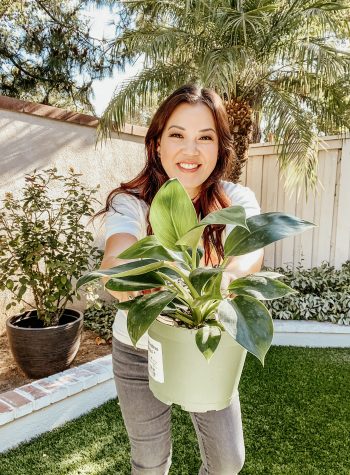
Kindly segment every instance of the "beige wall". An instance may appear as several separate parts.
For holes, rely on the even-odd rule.
[[[66,174],[69,167],[73,167],[76,172],[83,174],[82,181],[90,186],[101,185],[97,198],[104,203],[108,193],[120,183],[134,177],[142,168],[145,162],[144,143],[145,127],[126,126],[125,132],[118,137],[114,134],[112,139],[95,147],[96,127],[78,124],[79,118],[55,120],[48,118],[61,110],[42,106],[39,113],[25,113],[0,107],[0,200],[6,191],[19,192],[24,183],[24,174],[32,172],[34,168],[40,169],[56,166],[60,174]],[[298,200],[295,193],[289,198],[284,192],[283,181],[277,162],[277,156],[273,144],[256,144],[251,146],[247,164],[240,182],[254,190],[263,212],[272,211],[285,211],[316,223],[318,227],[294,238],[289,238],[267,247],[265,251],[265,265],[276,266],[299,263],[302,256],[304,268],[319,265],[324,259],[339,267],[350,255],[350,220],[348,216],[350,201],[350,140],[343,140],[338,137],[328,137],[325,143],[326,150],[319,152],[319,166],[320,178],[324,188],[316,197],[312,197],[306,202],[303,193]],[[0,293],[0,333],[4,328],[5,319],[9,316],[5,311],[5,307],[9,300],[9,294]],[[95,244],[103,248],[103,221],[96,219],[95,226],[90,228],[96,237]],[[75,302],[78,308],[84,308],[85,300]],[[17,308],[13,307],[10,314],[14,314]],[[82,116],[88,122],[89,116]]]

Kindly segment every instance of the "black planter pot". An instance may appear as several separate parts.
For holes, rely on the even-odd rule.
[[[67,369],[74,359],[80,346],[81,336],[83,325],[83,313],[79,311],[66,308],[57,326],[48,327],[44,327],[41,321],[37,318],[35,310],[11,317],[6,321],[6,329],[12,354],[17,364],[28,377],[35,378],[45,377]]]

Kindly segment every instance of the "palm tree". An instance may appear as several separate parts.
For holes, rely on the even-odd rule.
[[[113,130],[119,131],[125,123],[125,118],[133,116],[138,108],[155,105],[156,98],[161,100],[182,84],[192,82],[215,89],[225,101],[237,155],[237,159],[227,179],[234,182],[238,180],[247,157],[249,144],[260,138],[261,120],[266,124],[265,133],[272,133],[277,144],[281,169],[286,175],[286,189],[302,184],[315,190],[317,183],[317,151],[320,139],[319,134],[334,132],[344,133],[350,128],[349,101],[344,101],[344,96],[349,84],[350,49],[346,47],[349,34],[347,19],[350,7],[349,1],[339,2],[308,0],[248,0],[224,1],[180,0],[176,2],[165,0],[123,1],[125,11],[133,18],[133,27],[125,30],[113,43],[114,53],[119,60],[122,68],[144,54],[144,68],[140,74],[124,83],[111,100],[100,121],[99,136],[104,138]]]

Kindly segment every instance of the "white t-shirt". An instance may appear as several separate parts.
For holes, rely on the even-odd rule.
[[[139,240],[147,236],[147,230],[146,217],[149,206],[146,202],[128,194],[123,193],[116,195],[113,199],[112,205],[117,211],[116,213],[112,208],[106,213],[105,230],[105,241],[112,235],[118,233],[129,233],[135,236]],[[231,206],[237,205],[244,206],[247,218],[254,215],[260,214],[260,207],[252,190],[239,184],[221,180],[220,182],[225,192],[231,201]],[[116,315],[113,326],[113,336],[122,342],[132,346],[132,343],[127,330],[127,312],[119,309]],[[137,342],[136,347],[142,349],[148,349],[148,331]],[[231,232],[235,225],[227,225],[222,234],[223,245],[227,235]]]

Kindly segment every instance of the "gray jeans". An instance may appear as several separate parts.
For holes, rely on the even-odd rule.
[[[172,452],[171,429],[171,406],[165,404],[155,398],[148,385],[148,352],[123,343],[113,337],[112,342],[113,369],[119,402],[125,426],[130,440],[132,475],[144,474],[153,475],[167,475],[171,464]],[[190,413],[191,417],[198,439],[202,463],[198,475],[235,475],[243,468],[245,457],[245,452],[239,395],[237,394],[229,407],[219,411],[214,410],[203,413]]]

